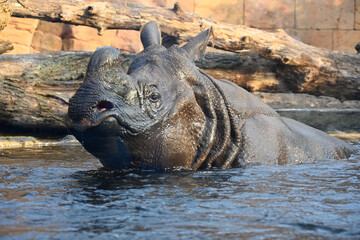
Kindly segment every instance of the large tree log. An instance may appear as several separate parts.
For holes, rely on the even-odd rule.
[[[132,29],[139,30],[144,23],[153,20],[157,21],[160,25],[162,32],[171,43],[176,42],[181,43],[189,39],[210,26],[214,28],[213,45],[217,48],[235,52],[247,49],[256,53],[263,58],[276,62],[278,69],[277,74],[286,81],[292,92],[307,93],[332,96],[342,100],[349,99],[360,99],[360,55],[325,50],[304,44],[292,38],[281,29],[272,33],[248,27],[217,22],[211,19],[204,18],[195,14],[184,13],[178,5],[171,9],[151,7],[135,4],[93,1],[89,2],[78,0],[33,0],[29,1],[19,0],[13,0],[14,16],[35,18],[55,22],[62,22],[79,25],[83,25],[97,28],[100,33],[107,29]]]
[[[324,131],[339,131],[360,132],[360,126],[359,122],[360,116],[360,101],[352,100],[342,102],[335,98],[323,96],[317,97],[312,95],[304,94],[280,93],[271,93],[255,92],[253,94],[261,99],[273,108],[282,116],[294,119]]]
[[[64,54],[58,53],[50,53],[19,55],[0,55],[0,87],[2,96],[0,99],[0,124],[4,126],[11,126],[24,129],[39,128],[56,129],[65,130],[64,120],[67,113],[68,100],[82,82],[84,71],[91,52],[74,52]]]
[[[23,131],[35,129],[44,132],[66,133],[66,118],[69,98],[73,95],[82,82],[88,61],[93,52],[87,51],[77,52],[72,51],[68,52],[54,52],[20,55],[0,55],[0,88],[1,92],[0,105],[0,131],[12,129],[19,129]],[[262,81],[269,81],[263,76],[273,76],[270,70],[274,67],[272,62],[257,57],[253,53],[247,56],[234,54],[212,53],[207,53],[204,60],[196,62],[198,66],[217,76],[234,77],[238,82],[244,80],[240,76],[251,78],[254,84],[260,86]],[[335,109],[348,109],[344,112],[350,114],[349,127],[343,129],[355,129],[350,119],[358,119],[360,111],[354,111],[360,108],[360,101],[348,101],[341,103],[338,99],[309,96],[305,94],[292,95],[286,94],[272,94],[257,93],[257,95],[277,109],[308,108],[316,109],[308,114],[313,117],[317,109],[329,106]],[[136,54],[123,54],[123,66],[126,70]],[[253,61],[266,61],[258,66]],[[232,70],[240,66],[240,70]],[[242,82],[248,85],[248,80]],[[239,71],[232,75],[233,71]]]
[[[64,119],[66,118],[67,110],[67,106],[69,99],[75,92],[82,82],[86,69],[86,67],[92,52],[88,51],[68,52],[63,51],[59,52],[54,52],[20,55],[4,55],[0,56],[0,87],[2,96],[0,99],[0,124],[26,128],[42,128],[65,129]],[[261,81],[268,81],[268,79],[261,76],[271,75],[272,62],[260,66],[251,64],[259,58],[252,54],[248,56],[240,56],[236,54],[212,53],[207,53],[203,61],[197,61],[197,65],[217,77],[226,78],[246,87],[249,87],[249,83],[257,86],[262,86]],[[126,70],[136,54],[123,54],[122,64],[125,70]],[[250,77],[253,81],[245,81],[244,75]],[[234,70],[241,66],[240,70]],[[269,84],[264,84],[265,88]],[[262,89],[257,87],[256,90]]]

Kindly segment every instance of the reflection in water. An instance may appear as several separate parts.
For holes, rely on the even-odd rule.
[[[325,160],[312,164],[285,166],[254,166],[243,169],[217,170],[197,172],[123,172],[103,169],[97,160],[79,147],[48,148],[9,150],[0,151],[0,236],[7,238],[81,238],[86,239],[92,237],[103,239],[131,238],[178,239],[200,238],[209,239],[272,238],[360,238],[360,154],[344,161]]]

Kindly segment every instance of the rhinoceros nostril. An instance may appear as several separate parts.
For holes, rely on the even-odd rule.
[[[104,100],[101,101],[96,105],[96,109],[101,111],[110,110],[114,108],[114,106],[111,102]]]

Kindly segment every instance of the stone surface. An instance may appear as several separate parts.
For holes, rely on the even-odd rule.
[[[295,27],[301,29],[354,29],[354,0],[325,0],[321,1],[313,0],[296,0],[296,20]]]
[[[322,1],[310,0],[217,0],[210,1],[201,0],[128,0],[129,3],[138,3],[150,6],[173,8],[175,2],[179,2],[181,9],[186,12],[194,12],[205,17],[210,17],[216,20],[236,24],[243,24],[264,29],[285,28],[290,35],[306,43],[319,47],[350,52],[354,52],[354,44],[360,41],[357,32],[335,31],[331,30],[360,30],[360,0],[326,0]],[[14,49],[6,54],[13,54],[46,51],[55,51],[60,49],[69,50],[94,50],[100,46],[109,45],[119,48],[124,52],[138,52],[142,49],[137,31],[117,30],[107,30],[102,37],[97,35],[97,30],[81,26],[73,26],[30,19],[17,18],[13,17],[6,28],[0,34],[0,40],[8,40],[14,45]],[[124,0],[104,0],[110,2],[121,2]],[[98,0],[85,0],[89,2]],[[60,48],[60,39],[62,42]]]
[[[290,28],[294,27],[294,0],[257,0],[255,1],[245,1],[244,18],[244,24],[247,26],[259,28],[267,28],[271,29],[282,28]]]
[[[356,44],[360,42],[360,30],[335,30],[334,33],[334,41],[333,50],[343,51],[348,52],[356,53],[356,51],[354,47]]]
[[[64,50],[71,50],[75,49],[80,50],[96,50],[98,47],[111,45],[112,40],[115,36],[116,30],[105,30],[102,36],[98,36],[98,32],[96,29],[84,26],[78,26],[66,25],[63,32],[62,36],[64,40]]]
[[[30,46],[32,39],[32,34],[34,33],[29,31],[17,29],[14,25],[9,24],[4,30],[0,32],[0,39],[4,40],[8,40],[13,43],[16,44],[27,46]]]
[[[62,50],[62,39],[57,35],[46,32],[38,31],[36,31],[33,36],[30,52],[34,52],[53,51],[58,51]]]
[[[143,49],[141,44],[139,31],[129,30],[117,30],[112,42],[111,45],[118,48],[122,50],[122,52],[130,52],[135,53],[139,52]]]
[[[104,46],[99,43],[95,42],[88,42],[83,40],[79,40],[72,38],[68,38],[63,40],[63,50],[88,50],[93,51],[102,46]]]
[[[243,0],[225,0],[227,1],[219,0],[208,1],[206,0],[196,0],[194,6],[194,11],[195,13],[205,17],[212,18],[218,21],[226,22],[234,24],[243,24]]]
[[[58,51],[62,50],[62,41],[61,37],[60,37],[63,31],[63,27],[65,25],[61,23],[54,23],[43,21],[39,21],[36,30],[33,35],[30,52],[33,53],[37,52],[50,51]]]
[[[64,23],[55,23],[43,21],[39,21],[39,22],[36,28],[36,31],[40,31],[46,33],[44,32],[60,36],[62,34],[63,30]]]
[[[4,30],[0,32],[0,39],[3,40],[8,40],[13,44],[14,48],[14,49],[6,53],[7,54],[11,54],[28,53],[30,52],[29,48],[32,40],[32,33],[31,33],[27,31],[15,29],[13,25],[8,25]]]
[[[331,49],[333,48],[333,31],[335,30],[305,30],[289,29],[291,30],[287,30],[288,34],[296,39],[301,41],[307,44],[322,48]]]
[[[20,44],[12,43],[13,47],[14,47],[13,50],[9,51],[3,54],[26,54],[30,53],[30,48],[29,46],[25,46]]]
[[[12,17],[9,22],[6,28],[0,32],[0,40],[9,40],[14,47],[14,49],[4,54],[19,54],[30,53],[30,46],[32,41],[32,37],[38,24],[39,20],[33,19],[26,19],[16,18]]]
[[[77,26],[65,25],[63,31],[62,35],[63,41],[63,50],[95,50],[102,46],[111,46],[116,47],[120,49],[125,52],[139,52],[141,49],[141,44],[138,31],[124,30],[106,30],[101,37],[99,36],[97,30],[89,27],[81,26]]]
[[[39,20],[35,19],[25,18],[20,18],[12,17],[10,20],[9,25],[13,25],[14,27],[15,28],[19,30],[25,30],[30,32],[34,32],[37,26],[38,26]]]
[[[98,35],[98,31],[95,29],[90,27],[84,26],[65,25],[63,30],[62,37],[63,38],[74,38],[78,40],[84,40],[89,42],[98,42],[96,41],[106,42],[106,39],[103,37]],[[109,37],[109,32],[115,31],[113,30],[105,30],[103,34],[104,36]]]

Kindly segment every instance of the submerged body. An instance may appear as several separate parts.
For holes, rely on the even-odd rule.
[[[228,81],[220,80],[215,80],[215,82],[224,93],[234,111],[239,125],[241,128],[241,148],[238,156],[239,162],[249,163],[272,164],[289,164],[309,162],[321,159],[339,159],[348,157],[352,151],[351,146],[347,143],[339,139],[333,137],[321,131],[299,122],[292,119],[280,117],[277,112],[259,99],[245,90]]]
[[[231,167],[240,167],[246,164],[286,164],[308,162],[320,159],[331,158],[339,159],[347,157],[354,151],[350,145],[311,127],[291,119],[282,118],[270,107],[254,96],[238,86],[226,80],[218,80],[207,75],[195,66],[194,59],[203,55],[211,33],[210,29],[193,38],[183,47],[173,46],[168,49],[161,46],[160,32],[156,23],[150,22],[141,30],[141,38],[144,49],[131,64],[127,74],[120,68],[121,56],[117,49],[109,47],[100,48],[95,52],[90,61],[84,83],[70,101],[69,112],[74,134],[89,152],[98,158],[105,167],[122,169],[127,168],[158,169],[181,168],[194,170],[215,167],[226,168]]]

